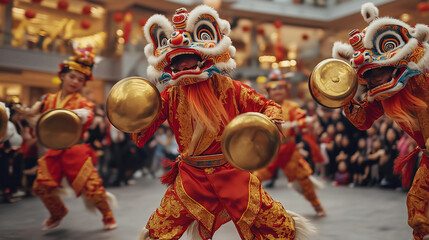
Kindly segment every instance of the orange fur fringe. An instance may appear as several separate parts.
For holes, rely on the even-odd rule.
[[[185,90],[190,108],[191,114],[193,118],[202,123],[208,130],[212,131],[216,131],[219,124],[226,125],[230,120],[228,115],[224,107],[221,102],[215,94],[214,90],[211,83],[211,80],[207,80],[196,84],[187,85]]]
[[[402,123],[406,126],[411,130],[420,128],[417,126],[416,117],[410,114],[410,111],[418,111],[426,108],[427,104],[423,101],[409,93],[407,89],[404,89],[399,92],[391,97],[387,99],[382,101],[382,103],[385,114],[389,116],[393,120],[398,123]]]

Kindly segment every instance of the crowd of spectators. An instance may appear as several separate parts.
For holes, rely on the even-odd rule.
[[[305,137],[297,136],[297,145],[302,155],[310,164],[314,171],[314,175],[324,180],[331,181],[334,186],[345,185],[350,187],[365,186],[376,186],[397,189],[401,188],[401,182],[399,176],[393,174],[393,167],[395,158],[406,155],[416,147],[416,143],[406,134],[389,118],[384,116],[377,120],[369,130],[362,131],[355,128],[342,113],[341,109],[330,109],[324,108],[309,100],[301,104],[313,121],[306,130],[305,135],[315,138],[320,150],[321,156],[316,162],[316,157]],[[95,117],[85,137],[86,144],[91,144],[97,156],[96,166],[103,180],[106,187],[116,187],[135,183],[133,179],[148,175],[154,178],[161,176],[167,170],[168,162],[174,161],[178,155],[178,146],[171,128],[164,123],[142,149],[138,148],[131,139],[129,134],[120,131],[111,125],[106,116],[103,106],[99,105],[94,108]],[[4,202],[13,202],[23,196],[32,196],[32,186],[37,170],[37,159],[44,155],[46,149],[38,143],[34,128],[19,114],[11,110],[10,120],[23,140],[18,144],[7,141],[0,144],[0,184]]]

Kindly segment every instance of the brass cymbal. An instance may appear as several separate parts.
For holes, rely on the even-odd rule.
[[[253,112],[249,112],[236,116],[225,128],[222,137],[221,147],[226,159],[235,167],[247,171],[252,171],[266,166],[276,157],[281,143],[280,138],[279,130],[275,124],[266,116],[260,113]]]
[[[138,77],[129,77],[117,82],[111,89],[107,98],[106,107],[107,116],[113,126],[122,131],[131,133],[133,132],[137,132],[151,125],[156,119],[160,113],[162,104],[160,94],[154,84],[144,78]]]
[[[72,146],[78,142],[81,136],[82,132],[82,124],[77,114],[69,110],[65,109],[55,109],[46,112],[42,114],[38,121],[36,125],[36,132],[38,139],[42,145],[48,148],[57,150],[62,149],[68,148]]]
[[[6,110],[0,103],[0,142],[3,139],[6,133],[7,129],[8,121],[8,117],[6,111]]]
[[[315,100],[322,105],[329,108],[338,108],[343,106],[353,98],[357,90],[358,84],[356,73],[352,67],[347,63],[341,60],[331,58],[322,61],[314,68],[310,76],[309,85],[310,92]]]

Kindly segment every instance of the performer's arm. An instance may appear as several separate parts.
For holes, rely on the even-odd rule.
[[[366,101],[358,102],[354,99],[343,107],[344,112],[346,116],[354,126],[361,130],[365,130],[371,127],[375,120],[376,120],[384,114],[384,111],[380,102],[379,101],[369,102]]]
[[[265,115],[269,118],[276,123],[282,123],[283,121],[281,107],[277,104],[270,100],[267,100],[263,95],[259,94],[253,89],[252,89],[246,85],[241,83],[237,81],[233,81],[236,89],[236,97],[240,113],[251,112],[259,112]]]
[[[150,126],[149,127],[144,129],[139,132],[131,134],[131,137],[138,147],[143,147],[146,142],[151,138],[161,124],[167,119],[168,115],[168,106],[169,95],[167,89],[165,89],[162,93],[161,91],[162,108],[157,120]]]

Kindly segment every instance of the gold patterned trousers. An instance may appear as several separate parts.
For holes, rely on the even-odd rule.
[[[149,230],[149,235],[151,239],[170,240],[179,239],[194,219],[182,204],[176,194],[173,185],[166,192],[162,200],[160,205],[150,218],[145,228]],[[294,239],[295,233],[294,220],[287,213],[281,204],[275,201],[262,189],[261,194],[261,208],[255,221],[249,228],[252,234],[250,239],[246,234],[239,233],[242,239],[248,240],[253,239],[280,239],[289,240]],[[213,235],[200,225],[199,230],[200,236],[205,240],[210,239]],[[235,224],[239,219],[233,220]],[[225,214],[223,210],[219,212]]]
[[[89,176],[82,190],[85,194],[89,201],[93,203],[101,213],[103,217],[102,219],[104,224],[108,224],[115,223],[114,217],[109,205],[106,200],[106,192],[102,184],[102,179],[98,175],[96,171],[93,171]],[[53,220],[60,220],[66,215],[68,211],[61,199],[55,191],[56,187],[48,186],[40,184],[35,180],[33,187],[36,195],[40,197],[41,200],[50,213],[50,218]]]
[[[429,235],[429,174],[429,170],[426,164],[422,164],[416,173],[413,182],[412,186],[408,193],[407,199],[408,217],[408,224],[414,229],[413,233],[415,240],[422,240],[424,236]]]

